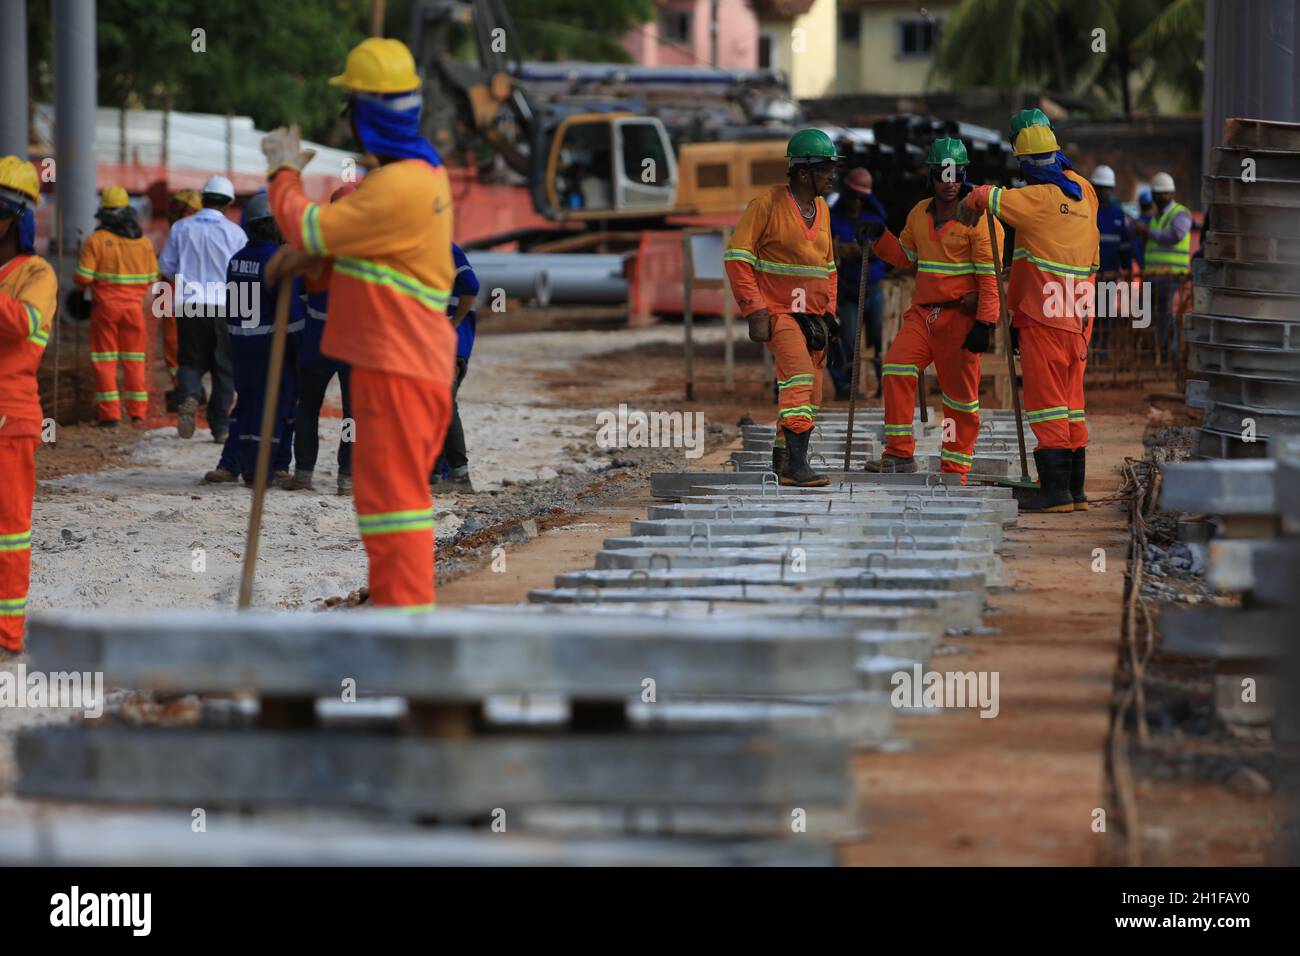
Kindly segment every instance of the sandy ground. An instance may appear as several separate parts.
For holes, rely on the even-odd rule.
[[[117,451],[125,436],[102,438],[89,429],[64,434],[63,445],[91,440],[113,466],[107,470],[65,475],[40,482],[34,511],[31,609],[234,606],[246,536],[250,492],[241,486],[203,484],[201,474],[215,466],[220,452],[203,428],[188,442],[166,427],[141,434],[135,447]],[[567,405],[566,390],[547,387],[548,379],[569,374],[579,361],[598,363],[609,351],[675,346],[681,329],[661,326],[638,330],[522,333],[481,337],[461,392],[461,409],[475,486],[484,493],[521,482],[549,480],[560,474],[594,472],[609,467],[610,453],[597,446],[597,413],[611,405]],[[351,592],[365,583],[366,565],[350,499],[334,495],[339,419],[324,418],[315,492],[268,492],[261,542],[256,601],[260,607],[295,608]],[[438,539],[446,541],[459,531],[464,497],[437,500]],[[624,383],[623,400],[637,408],[637,398]],[[717,337],[717,330],[705,330],[704,341]]]
[[[1016,588],[991,595],[986,623],[999,632],[955,639],[957,653],[936,659],[946,669],[999,670],[1002,714],[992,721],[959,712],[902,718],[898,729],[906,748],[860,757],[855,767],[872,836],[842,854],[850,864],[1094,864],[1106,862],[1105,836],[1092,830],[1093,811],[1111,807],[1103,754],[1118,642],[1126,531],[1121,507],[1099,501],[1118,485],[1117,467],[1125,455],[1140,455],[1146,404],[1142,391],[1132,390],[1090,394],[1092,511],[1068,516],[1026,516],[1008,536],[1007,564]],[[680,326],[639,330],[524,332],[482,336],[461,394],[473,476],[484,495],[438,501],[440,537],[447,537],[484,501],[502,502],[529,481],[527,499],[545,508],[548,488],[565,485],[565,514],[552,515],[541,537],[511,545],[504,574],[481,566],[438,588],[440,605],[517,602],[564,570],[588,567],[605,536],[623,533],[651,501],[644,480],[609,468],[611,454],[595,446],[596,413],[624,402],[643,409],[702,409],[712,422],[734,423],[743,414],[770,421],[772,406],[750,343],[738,342],[737,388],[730,394],[721,389],[720,328],[702,330],[696,402],[682,401]],[[34,528],[32,607],[149,607],[233,605],[247,519],[248,491],[228,486],[201,486],[197,478],[215,464],[217,449],[208,441],[182,442],[166,429],[140,436],[73,435],[58,449],[44,449]],[[350,502],[332,492],[335,420],[325,420],[318,477],[322,493],[270,493],[259,570],[258,605],[303,609],[364,584],[365,562]],[[33,711],[0,711],[0,813],[14,813],[12,735],[18,724],[59,718]],[[1222,821],[1241,804],[1218,787],[1196,798],[1190,786],[1168,796],[1182,805],[1211,796]],[[1185,845],[1167,818],[1147,817],[1147,836]],[[102,461],[105,469],[75,474],[76,446]],[[1090,572],[1093,548],[1107,549],[1109,573]],[[1162,863],[1205,862],[1172,850],[1155,856]],[[714,468],[726,452],[713,451],[690,467]],[[204,571],[193,570],[199,547],[207,560]]]

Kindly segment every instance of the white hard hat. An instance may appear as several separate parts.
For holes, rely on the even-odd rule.
[[[1115,187],[1116,183],[1115,173],[1111,167],[1105,164],[1096,166],[1090,178],[1092,183],[1096,186],[1109,187]]]
[[[1151,191],[1154,193],[1173,193],[1175,190],[1175,183],[1172,177],[1168,173],[1162,172],[1158,172],[1153,177],[1151,181]]]
[[[232,201],[235,197],[235,191],[233,185],[229,179],[223,176],[217,175],[211,177],[204,185],[201,191],[204,194],[211,194],[223,196]]]

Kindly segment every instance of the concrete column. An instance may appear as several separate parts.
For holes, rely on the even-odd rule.
[[[0,99],[0,155],[14,155],[27,158],[29,141],[28,118],[28,82],[26,0],[0,0],[0,22],[5,26],[0,32]]]
[[[93,230],[97,191],[96,183],[95,131],[97,99],[96,0],[53,0],[55,75],[56,191],[63,217],[65,250],[75,249],[79,231],[85,237]]]

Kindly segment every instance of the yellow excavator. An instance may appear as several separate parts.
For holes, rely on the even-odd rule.
[[[504,0],[426,0],[415,8],[411,47],[425,80],[425,133],[452,163],[462,156],[491,176],[506,177],[529,189],[534,210],[549,220],[574,224],[611,223],[622,229],[651,228],[671,216],[740,212],[755,195],[786,176],[785,143],[802,116],[781,75],[771,71],[731,71],[705,67],[649,68],[625,64],[524,61]]]

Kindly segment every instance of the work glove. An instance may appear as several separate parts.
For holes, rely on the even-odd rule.
[[[971,204],[969,195],[958,205],[957,217],[959,222],[963,225],[968,227],[972,227],[978,224],[983,215],[983,213]]]
[[[859,225],[856,235],[859,245],[866,245],[869,243],[873,243],[881,237],[885,230],[884,224],[873,220],[868,220]]]
[[[988,351],[991,341],[991,333],[994,326],[977,320],[963,342],[963,349],[976,354],[982,354]]]
[[[313,256],[284,244],[275,252],[267,264],[264,274],[264,280],[267,286],[276,286],[281,279],[305,275],[318,277],[325,260],[321,257]]]
[[[267,173],[269,177],[281,169],[287,168],[299,172],[311,161],[315,154],[315,150],[302,148],[300,129],[296,123],[291,126],[277,128],[262,138],[261,149],[268,161]]]
[[[65,298],[64,309],[65,314],[68,318],[80,321],[90,317],[91,303],[82,289],[75,288],[70,290]]]

